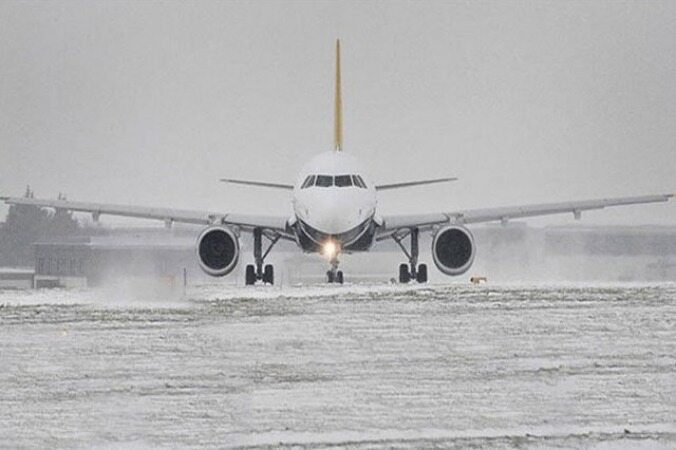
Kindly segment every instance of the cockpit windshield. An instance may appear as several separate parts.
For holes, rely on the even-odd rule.
[[[365,183],[360,175],[352,175],[352,177],[354,181],[354,185],[360,188],[365,189],[367,188]]]
[[[333,186],[334,182],[333,176],[323,175],[318,175],[317,177],[316,186],[321,187],[329,187]]]
[[[350,175],[338,175],[340,176],[335,176],[335,185],[338,187],[345,187],[352,186],[352,179]]]
[[[304,189],[313,185],[314,185],[315,181],[315,175],[311,175],[307,177],[301,187],[301,189]]]
[[[339,187],[350,187],[354,186],[361,189],[366,189],[366,185],[360,175],[351,175],[348,174],[344,175],[338,175],[334,176],[328,175],[308,175],[301,186],[301,189],[305,189],[313,186],[322,187],[330,187],[334,186]]]

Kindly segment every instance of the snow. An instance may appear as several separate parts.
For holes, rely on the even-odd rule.
[[[441,447],[448,448],[675,448],[676,436],[676,284],[572,285],[360,285],[239,288],[215,284],[192,287],[184,294],[122,283],[104,290],[49,290],[0,292],[0,448],[211,448],[284,445],[301,447],[400,448]]]

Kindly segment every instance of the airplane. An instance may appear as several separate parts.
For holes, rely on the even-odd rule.
[[[245,285],[253,285],[259,282],[274,284],[274,267],[264,261],[279,239],[295,242],[302,252],[324,255],[330,267],[326,275],[328,283],[344,283],[344,274],[339,268],[339,255],[370,251],[377,243],[391,239],[398,244],[409,262],[399,265],[399,283],[425,283],[428,279],[427,265],[419,262],[419,237],[421,232],[432,232],[432,257],[437,268],[446,275],[457,276],[467,272],[475,260],[476,248],[473,236],[467,226],[479,223],[500,221],[504,224],[513,219],[571,212],[579,220],[582,212],[614,206],[664,202],[670,200],[675,194],[665,194],[477,209],[455,210],[417,214],[381,215],[378,209],[377,195],[381,191],[455,181],[454,177],[441,178],[376,185],[366,174],[366,168],[354,157],[343,151],[340,43],[337,39],[335,60],[334,147],[312,158],[302,170],[295,185],[225,178],[220,181],[236,184],[292,191],[292,216],[245,215],[227,212],[196,211],[68,201],[62,198],[56,200],[12,197],[0,197],[9,205],[31,205],[69,211],[91,213],[94,221],[98,222],[101,215],[109,215],[162,220],[168,228],[174,223],[205,225],[196,242],[197,259],[204,272],[217,278],[232,273],[241,258],[239,240],[242,233],[253,233],[253,263],[246,266]]]

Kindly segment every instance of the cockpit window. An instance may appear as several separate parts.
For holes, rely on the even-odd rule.
[[[338,187],[348,187],[353,185],[352,179],[350,175],[337,175],[339,176],[335,176],[335,185]]]
[[[333,176],[323,175],[318,175],[316,179],[316,186],[321,187],[329,187],[333,186],[334,181],[334,177]]]
[[[301,187],[301,189],[305,189],[315,184],[315,175],[311,175],[307,177]]]
[[[354,185],[360,188],[365,189],[366,189],[366,185],[360,175],[354,175],[352,176],[354,183]]]
[[[360,175],[338,175],[334,176],[328,175],[311,175],[306,178],[301,186],[301,189],[305,189],[313,186],[322,187],[331,187],[335,185],[337,187],[348,187],[355,186],[362,189],[367,189],[366,185]]]

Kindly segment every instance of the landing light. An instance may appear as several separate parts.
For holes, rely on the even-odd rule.
[[[322,254],[326,257],[330,259],[332,259],[338,254],[339,250],[339,244],[332,240],[328,240],[323,244],[322,249]]]

